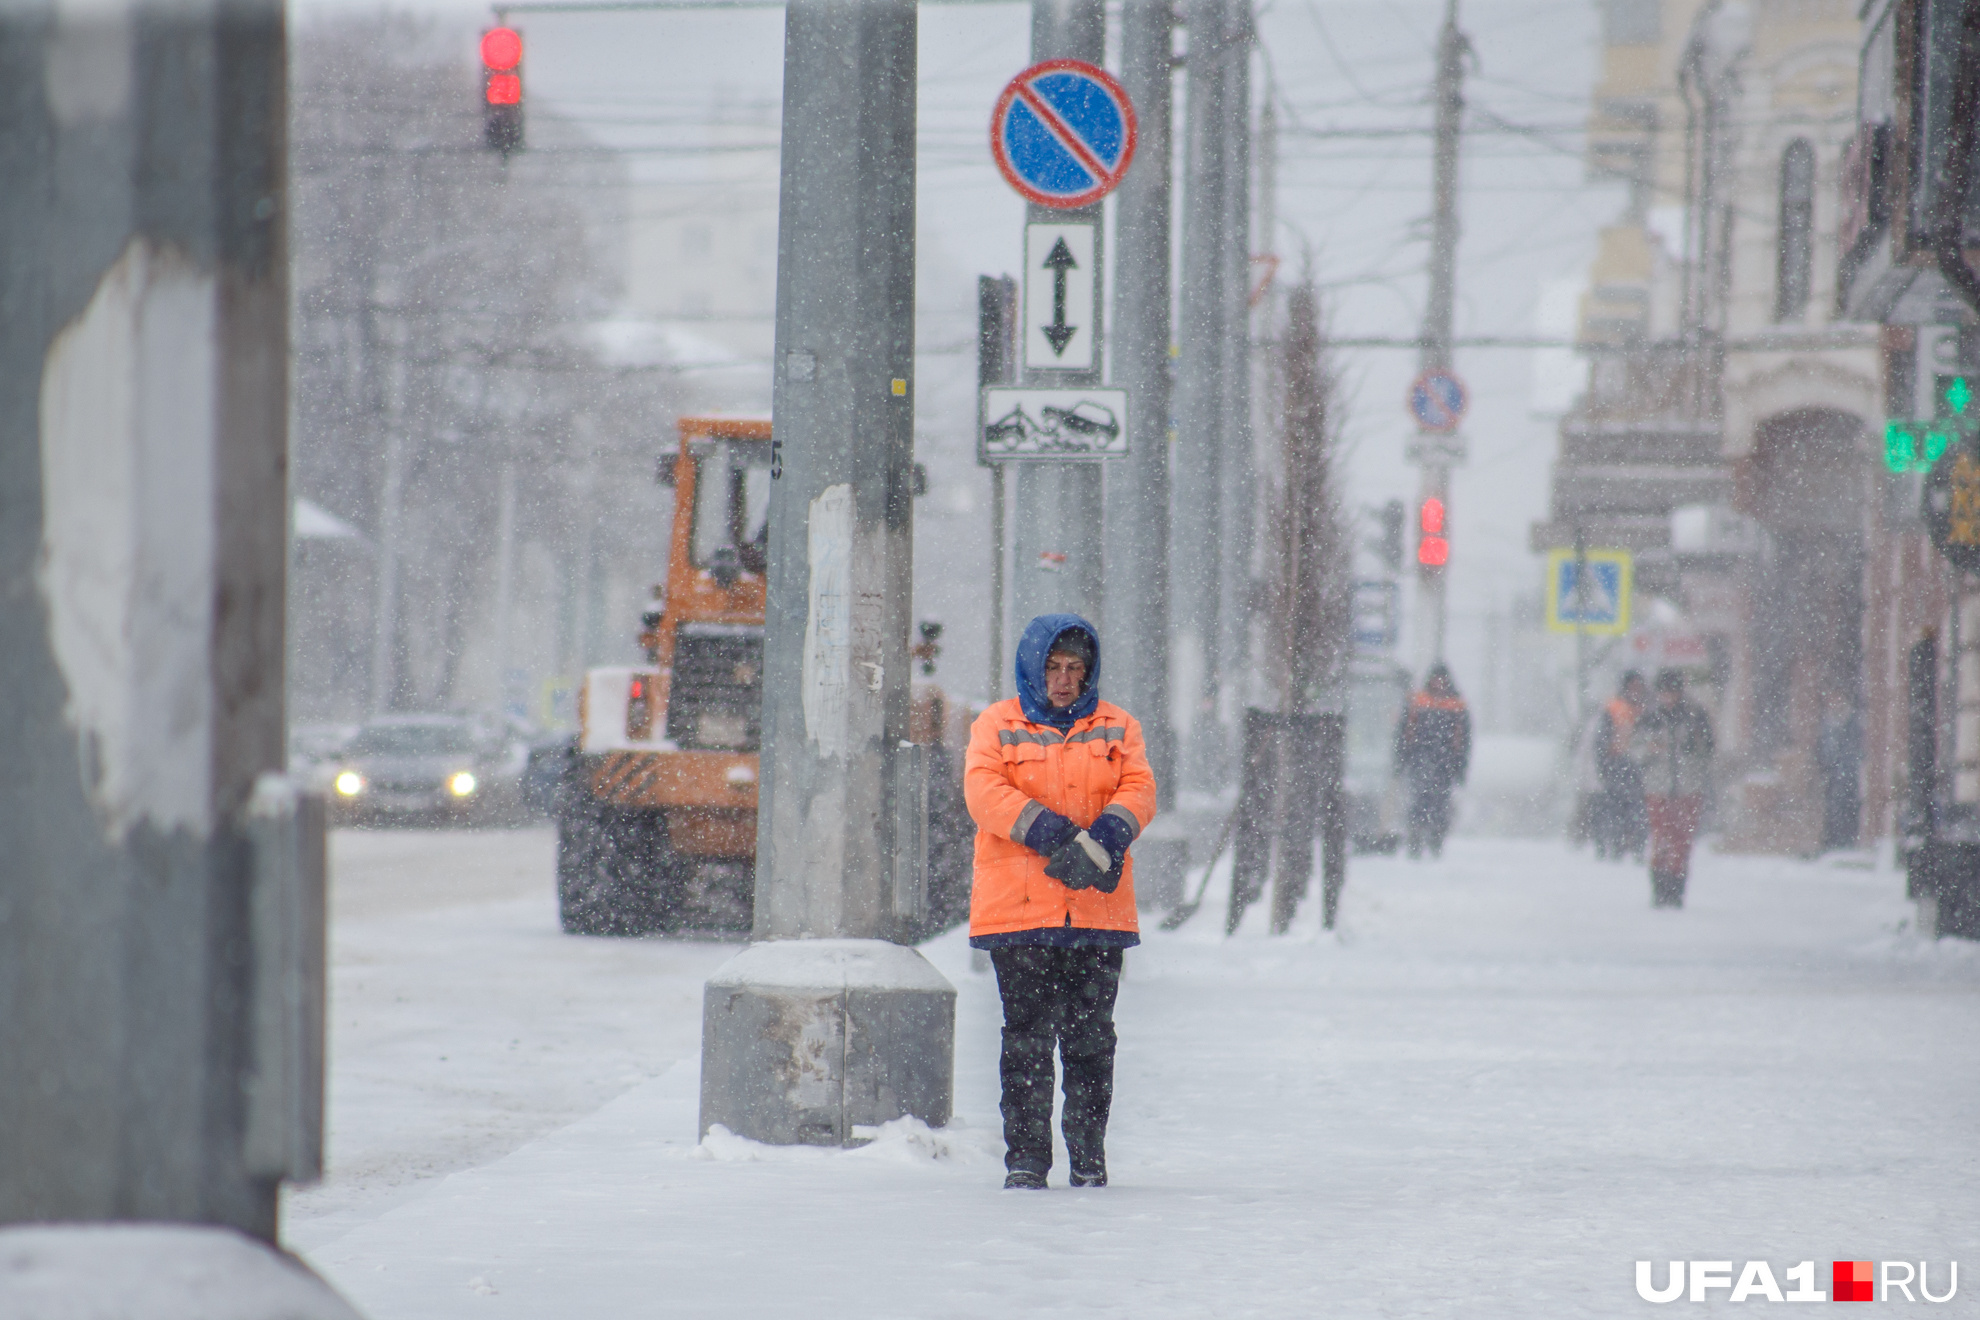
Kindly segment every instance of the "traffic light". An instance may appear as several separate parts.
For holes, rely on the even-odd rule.
[[[1403,501],[1397,499],[1388,501],[1379,511],[1380,531],[1379,551],[1383,564],[1392,572],[1400,572],[1403,563],[1406,511]]]
[[[1952,427],[1940,424],[1895,419],[1886,422],[1884,456],[1887,469],[1896,475],[1929,471],[1956,439],[1957,433]]]
[[[1980,407],[1975,407],[1980,398],[1980,377],[1973,374],[1941,374],[1934,377],[1934,407],[1936,420],[1963,422],[1971,425],[1980,420]]]
[[[1420,571],[1429,576],[1444,568],[1449,559],[1449,544],[1446,532],[1446,510],[1443,500],[1433,496],[1423,500],[1419,509],[1419,530],[1418,559]]]
[[[490,149],[499,151],[505,156],[523,147],[522,82],[521,78],[522,40],[517,30],[504,26],[486,30],[481,38],[480,51],[484,68],[483,97],[485,145]]]

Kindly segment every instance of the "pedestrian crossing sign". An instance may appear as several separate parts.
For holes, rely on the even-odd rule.
[[[1547,625],[1552,632],[1616,637],[1629,632],[1633,563],[1630,551],[1614,549],[1588,550],[1578,555],[1574,549],[1560,548],[1550,551],[1547,569]]]

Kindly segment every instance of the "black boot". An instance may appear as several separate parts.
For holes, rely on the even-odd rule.
[[[1653,892],[1653,908],[1681,908],[1684,884],[1683,878],[1670,873],[1653,871],[1651,875]]]

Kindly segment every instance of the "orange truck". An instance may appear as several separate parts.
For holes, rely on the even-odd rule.
[[[758,791],[772,423],[766,418],[696,416],[680,419],[678,452],[661,463],[660,479],[676,493],[666,581],[640,625],[645,666],[591,668],[580,691],[578,740],[556,801],[558,908],[564,929],[575,934],[634,934],[652,930],[746,932],[752,925]],[[961,798],[960,748],[966,744],[967,714],[933,687],[916,686],[910,739],[930,744],[929,934],[966,916],[972,831]]]

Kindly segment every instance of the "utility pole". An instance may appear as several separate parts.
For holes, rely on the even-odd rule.
[[[1222,198],[1224,210],[1219,255],[1223,270],[1219,303],[1224,405],[1219,421],[1222,478],[1219,486],[1221,543],[1218,615],[1220,665],[1217,718],[1223,728],[1239,731],[1249,690],[1257,483],[1253,417],[1252,316],[1250,305],[1252,237],[1251,54],[1255,39],[1252,0],[1227,0],[1222,49],[1227,71],[1218,117],[1224,140]]]
[[[1105,536],[1102,462],[1028,461],[1018,465],[1016,488],[1013,617],[1019,629],[1037,614],[1072,611],[1097,624],[1103,612]],[[1061,57],[1100,65],[1105,57],[1105,0],[1032,0],[1031,55],[1033,63]],[[1026,385],[1064,387],[1097,386],[1103,381],[1105,296],[1094,300],[1090,371],[1024,371]],[[1084,223],[1094,226],[1093,262],[1104,271],[1103,203],[1080,208],[1058,209],[1027,203],[1027,223]],[[1028,269],[1026,279],[1038,277]]]
[[[1437,44],[1433,178],[1433,204],[1428,296],[1423,325],[1420,364],[1424,371],[1451,368],[1453,323],[1455,255],[1459,232],[1457,205],[1459,135],[1463,108],[1462,81],[1469,42],[1457,25],[1457,0],[1448,0]],[[1447,565],[1419,563],[1415,636],[1420,673],[1443,659],[1445,651]],[[1450,536],[1450,460],[1432,442],[1423,454],[1418,513],[1433,499],[1442,503],[1445,539]]]
[[[1220,115],[1229,82],[1225,36],[1230,0],[1187,0],[1183,222],[1177,338],[1180,354],[1175,389],[1177,432],[1174,459],[1176,489],[1186,494],[1174,503],[1171,573],[1174,665],[1180,698],[1177,717],[1183,778],[1193,789],[1220,787],[1224,751],[1217,722],[1221,666],[1218,597],[1222,580],[1222,421],[1228,409],[1222,309],[1228,270],[1220,249],[1226,240],[1225,159],[1228,143]]]
[[[1129,392],[1130,454],[1115,462],[1106,487],[1107,554],[1110,566],[1105,633],[1116,642],[1107,650],[1107,680],[1116,700],[1141,720],[1164,807],[1171,804],[1175,786],[1175,734],[1170,710],[1169,621],[1169,568],[1171,408],[1171,190],[1174,10],[1171,0],[1125,0],[1122,13],[1122,84],[1137,113],[1137,158],[1118,190],[1116,213],[1117,269],[1131,274],[1115,282],[1114,381]]]
[[[519,714],[520,694],[512,690],[510,675],[512,664],[512,614],[513,610],[517,488],[515,460],[512,453],[503,459],[498,474],[497,509],[496,617],[495,622],[497,683],[503,710]]]
[[[1018,357],[1019,294],[1016,282],[1008,277],[979,276],[978,389],[1015,383]],[[988,663],[986,701],[993,703],[1002,698],[1004,674],[1011,666],[1004,653],[1004,628],[1007,594],[1005,567],[1007,544],[1007,487],[1005,463],[988,463],[991,481],[991,560]]]
[[[386,397],[384,449],[375,535],[377,548],[371,665],[370,712],[375,715],[395,708],[400,685],[398,622],[400,597],[399,550],[401,546],[405,467],[404,401],[406,396],[408,339],[403,318],[396,308],[377,319],[382,319],[390,357],[385,366]]]
[[[0,67],[8,71],[7,180],[0,201],[0,461],[0,717],[13,770],[0,785],[0,1251],[35,1254],[33,1224],[92,1225],[88,1242],[69,1236],[76,1283],[57,1303],[86,1314],[192,1314],[252,1283],[264,1314],[352,1315],[324,1286],[274,1250],[279,1184],[321,1168],[322,808],[283,780],[288,328],[284,8],[277,0],[143,5],[106,2],[84,6],[0,6]],[[129,1273],[135,1221],[180,1226],[176,1272]],[[242,1259],[240,1233],[259,1242],[262,1260]]]
[[[915,239],[917,18],[915,0],[789,0],[786,11],[772,455],[754,943],[710,977],[704,992],[700,1122],[774,1144],[848,1145],[859,1128],[911,1114],[936,1127],[948,1122],[953,1094],[954,989],[916,951],[889,941],[908,937],[926,910],[927,749],[909,744]]]

